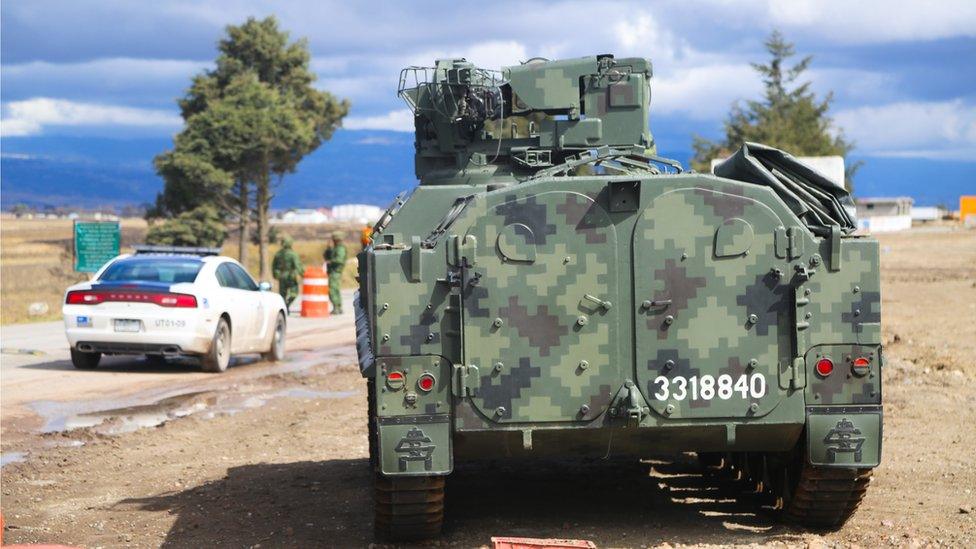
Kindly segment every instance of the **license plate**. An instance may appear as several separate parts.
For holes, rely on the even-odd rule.
[[[141,321],[134,319],[114,319],[114,328],[116,332],[139,332],[141,329]]]

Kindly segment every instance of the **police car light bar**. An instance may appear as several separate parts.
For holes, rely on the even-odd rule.
[[[181,255],[208,256],[219,255],[222,249],[215,247],[195,247],[177,246],[155,245],[134,245],[135,254],[140,255],[152,254],[167,255]]]

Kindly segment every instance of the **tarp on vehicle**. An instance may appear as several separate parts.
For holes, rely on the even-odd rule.
[[[731,157],[716,165],[713,171],[718,176],[771,187],[784,202],[807,226],[813,233],[822,236],[830,235],[830,226],[838,226],[843,234],[848,234],[856,230],[856,210],[852,196],[845,188],[784,151],[758,143],[747,142]]]

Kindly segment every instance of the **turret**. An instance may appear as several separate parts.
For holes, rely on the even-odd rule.
[[[601,147],[654,154],[654,143],[648,127],[651,62],[642,58],[615,59],[611,54],[569,60],[553,61],[534,59],[498,72],[479,68],[463,59],[437,60],[435,67],[408,67],[401,72],[399,94],[415,113],[416,143],[415,172],[423,185],[462,180],[471,183],[520,177],[561,163],[575,154]]]

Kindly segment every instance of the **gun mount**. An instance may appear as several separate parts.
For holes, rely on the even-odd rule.
[[[587,151],[608,147],[626,154],[644,155],[653,160],[655,148],[648,124],[650,94],[651,62],[641,58],[616,59],[610,54],[551,62],[538,58],[498,71],[482,69],[463,59],[438,60],[434,67],[409,67],[401,71],[398,93],[415,114],[416,142],[415,172],[422,184],[434,184],[461,177],[473,183],[489,178],[521,179],[542,169],[556,166]]]

